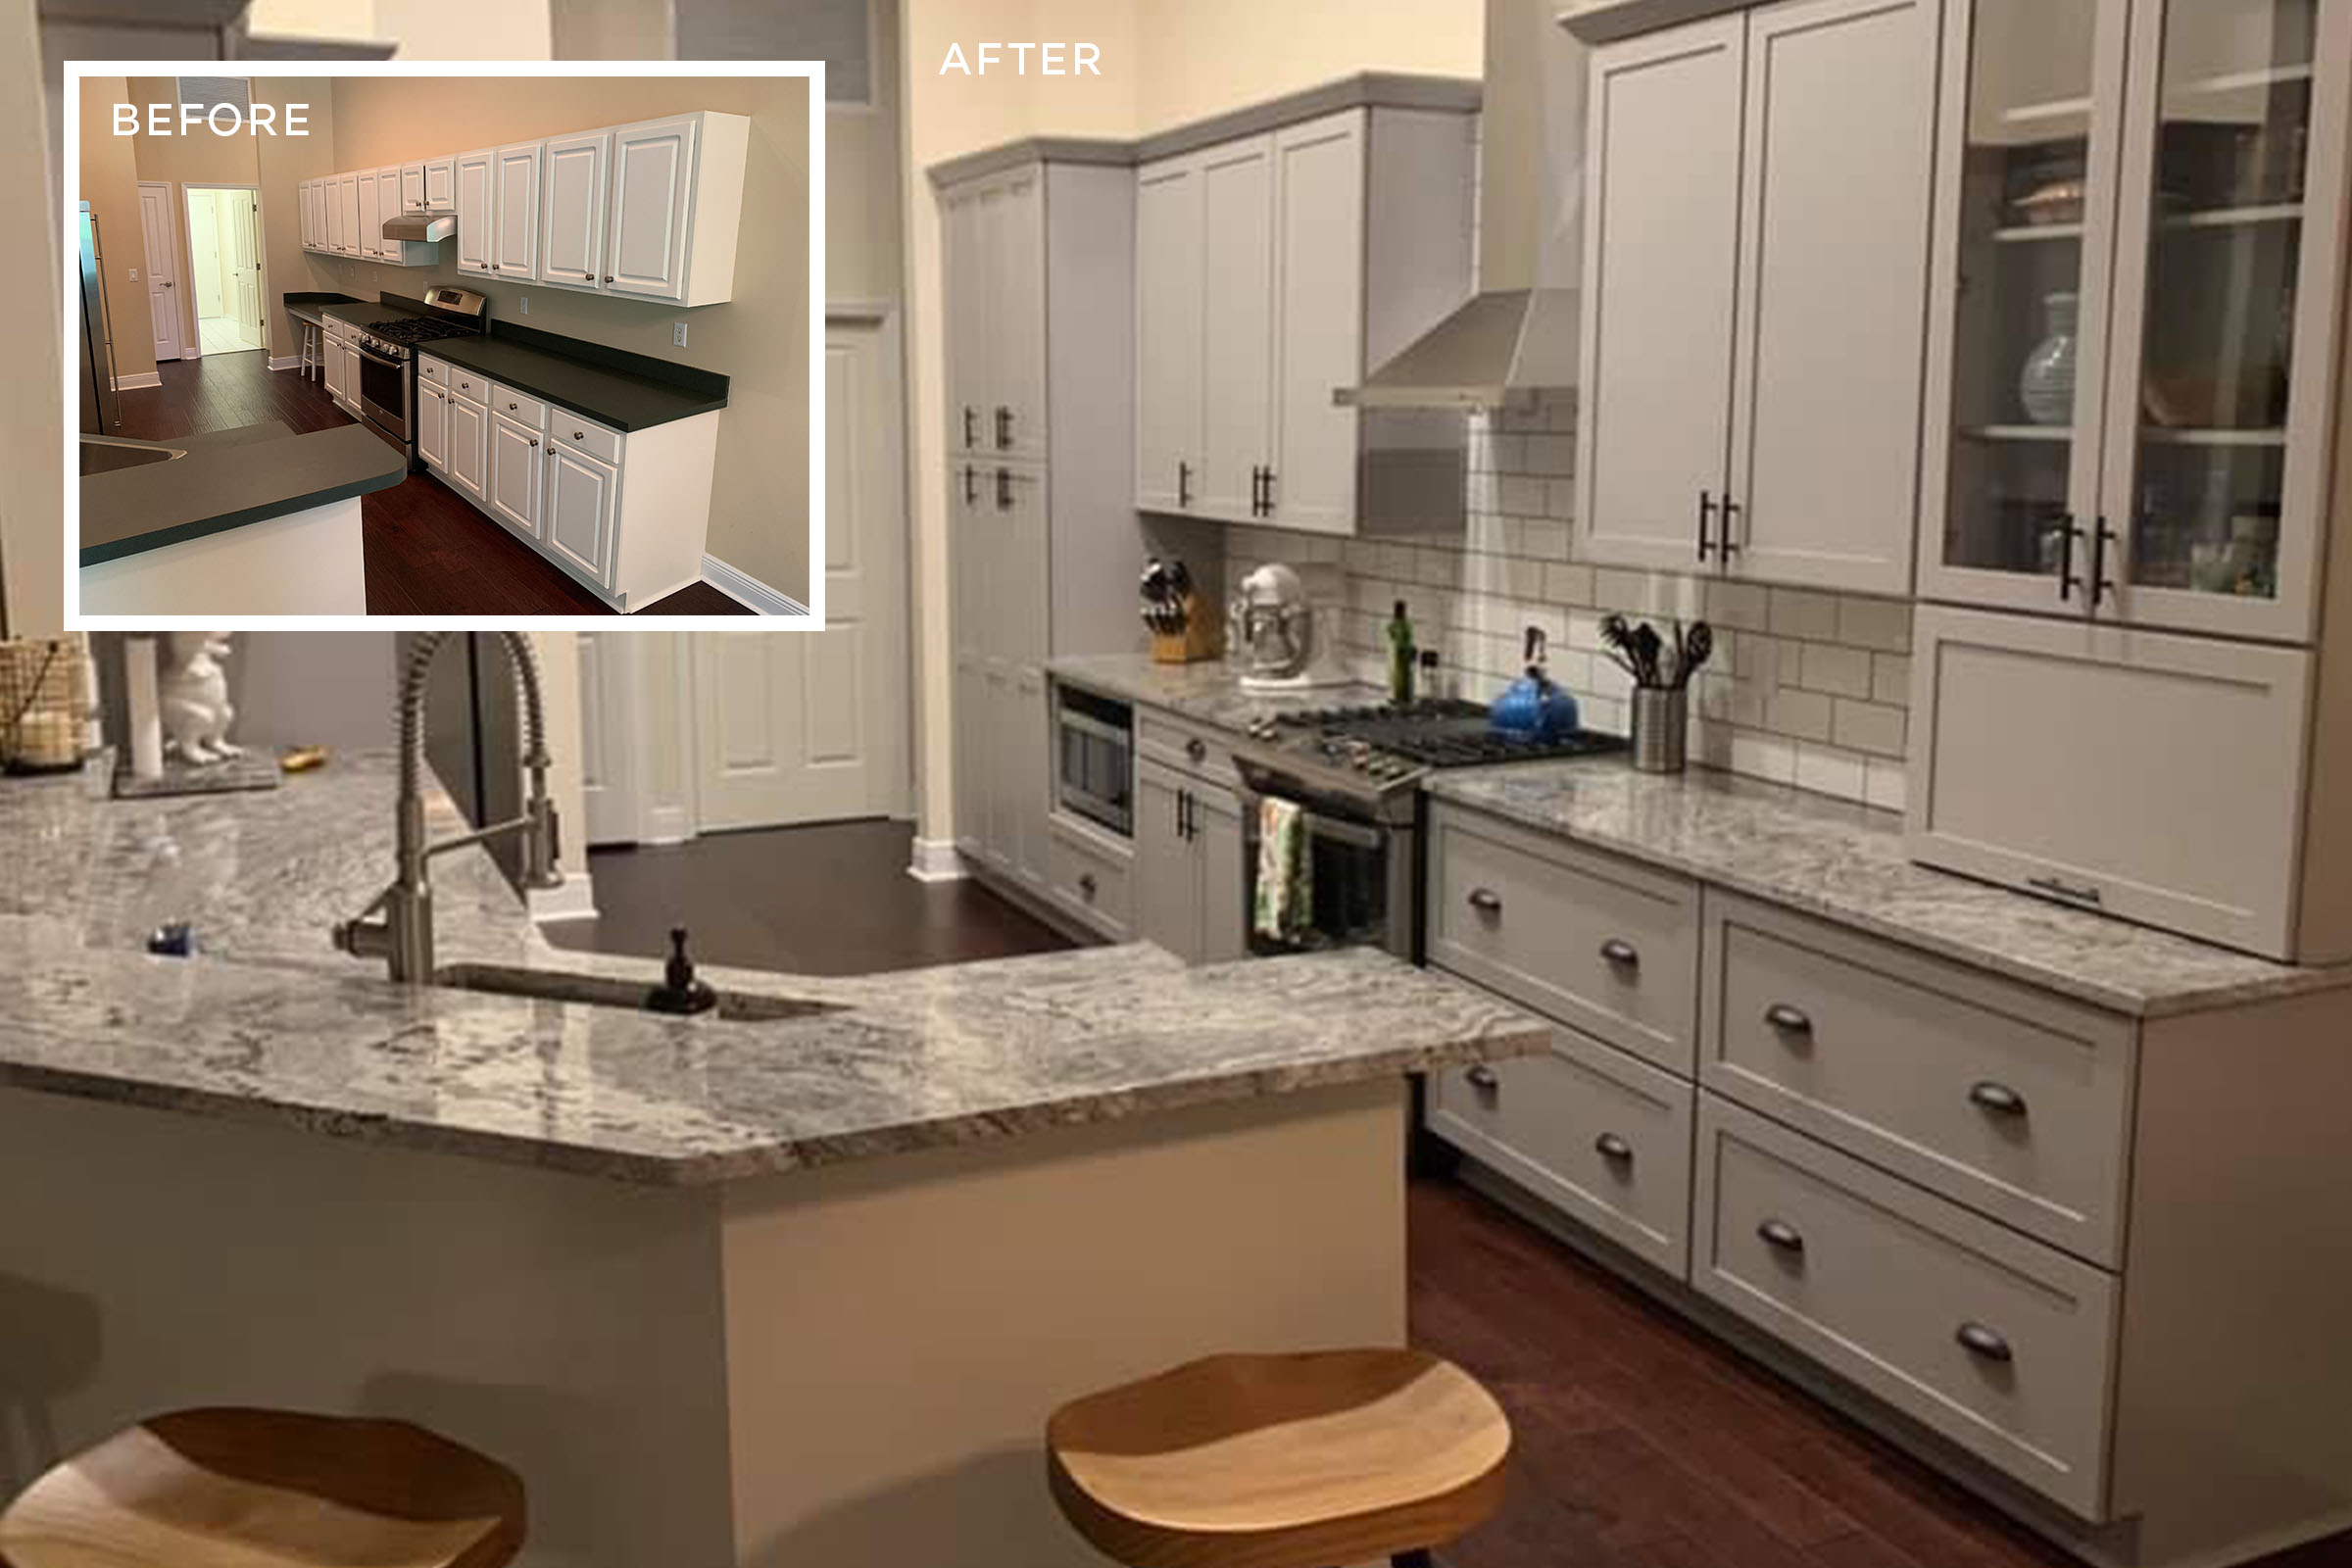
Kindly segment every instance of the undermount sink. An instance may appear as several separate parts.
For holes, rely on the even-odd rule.
[[[441,967],[435,979],[443,987],[490,994],[618,1008],[662,1014],[648,1003],[654,984],[581,973],[488,964],[460,964]],[[844,1010],[840,1005],[804,1000],[720,990],[714,1005],[696,1015],[736,1022],[768,1022],[812,1016]]]
[[[80,452],[79,471],[84,476],[175,460],[186,456],[185,450],[123,439],[84,434],[79,437]]]

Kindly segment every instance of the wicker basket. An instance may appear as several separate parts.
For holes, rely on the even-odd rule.
[[[0,640],[0,767],[11,773],[67,771],[80,765],[90,706],[86,695],[90,689],[89,657],[84,639],[76,633],[58,638]]]

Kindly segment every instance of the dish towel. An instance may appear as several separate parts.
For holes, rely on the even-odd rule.
[[[1310,859],[1306,852],[1307,834],[1304,809],[1291,801],[1265,797],[1258,804],[1258,852],[1252,927],[1258,936],[1283,943],[1296,943],[1312,927],[1313,915]]]

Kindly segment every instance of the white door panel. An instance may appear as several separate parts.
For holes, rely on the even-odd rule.
[[[667,298],[683,297],[696,121],[683,119],[627,127],[612,133],[611,198],[605,271],[612,291]]]
[[[177,248],[172,196],[170,184],[142,182],[138,188],[144,244],[144,286],[147,292],[152,322],[155,358],[160,362],[180,359],[183,353],[177,291]]]
[[[542,143],[499,148],[494,165],[491,223],[494,238],[490,270],[506,278],[517,280],[536,276],[536,241]]]
[[[610,138],[606,132],[552,139],[547,143],[542,166],[543,186],[539,278],[598,288],[604,253],[604,210]]]

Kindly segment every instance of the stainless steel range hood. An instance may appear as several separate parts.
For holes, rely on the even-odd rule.
[[[1555,23],[1553,0],[1487,0],[1480,188],[1480,293],[1370,374],[1361,386],[1336,390],[1335,403],[1366,409],[1480,409],[1524,404],[1544,390],[1572,388],[1577,381],[1580,342],[1586,49]]]
[[[418,242],[437,242],[454,234],[458,225],[455,213],[398,215],[383,220],[381,234],[383,239]]]

